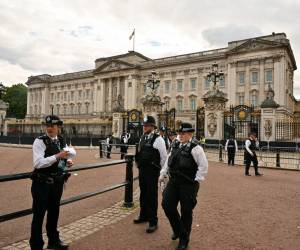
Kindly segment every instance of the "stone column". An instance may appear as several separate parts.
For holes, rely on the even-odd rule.
[[[112,133],[113,137],[120,138],[121,135],[123,130],[123,119],[122,117],[123,113],[121,112],[115,112],[117,113],[113,113],[113,118],[112,129]]]
[[[137,80],[133,77],[135,76],[130,75],[127,80],[127,82],[125,79],[125,102],[126,100],[127,108],[126,106],[124,107],[130,110],[136,108],[137,92]]]
[[[260,137],[262,141],[275,141],[276,139],[275,132],[277,115],[276,117],[276,111],[279,106],[274,100],[274,92],[270,85],[269,84],[266,99],[262,102],[261,107],[261,120]]]
[[[27,104],[26,117],[30,116],[30,108],[31,102],[30,104],[31,100],[30,96],[31,94],[31,90],[32,89],[28,88],[27,97]]]
[[[112,78],[109,78],[108,81],[108,87],[109,89],[107,99],[108,97],[108,106],[106,111],[111,112],[112,110]]]
[[[217,89],[218,90],[211,90],[206,93],[203,98],[205,105],[205,138],[209,139],[218,140],[222,140],[224,137],[224,112],[226,104],[226,102],[229,100],[225,97],[225,93]]]
[[[276,109],[274,108],[261,108],[261,116],[260,133],[260,137],[262,141],[275,141],[275,136],[276,118]]]

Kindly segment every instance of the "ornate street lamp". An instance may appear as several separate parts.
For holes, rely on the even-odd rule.
[[[151,89],[151,94],[154,95],[156,94],[156,91],[160,84],[160,80],[157,77],[157,73],[154,71],[152,71],[146,84],[147,87]]]
[[[218,64],[213,64],[212,67],[212,72],[209,72],[208,76],[207,74],[207,78],[209,82],[213,82],[214,83],[213,88],[214,90],[216,87],[217,82],[224,80],[224,73],[220,72],[218,72]]]

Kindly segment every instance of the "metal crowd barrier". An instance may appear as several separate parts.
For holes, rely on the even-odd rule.
[[[107,151],[107,144],[105,140],[100,140],[99,143],[99,156],[100,158],[104,158],[104,154],[108,154],[106,153],[112,154],[116,154],[120,155],[123,154],[119,151],[113,150],[115,151]],[[112,147],[113,148],[114,146],[116,150],[119,146],[120,147],[135,148],[135,155],[137,154],[138,148],[138,143],[136,144],[123,144],[111,143],[108,145]]]
[[[258,159],[259,165],[261,167],[266,167],[273,168],[275,167],[279,169],[300,170],[300,152],[298,148],[292,147],[273,147],[263,146],[256,151]],[[225,147],[221,144],[205,144],[204,150],[209,160],[214,161],[227,162],[227,152],[225,151]],[[236,153],[235,158],[235,163],[240,165],[244,165],[244,148],[242,145]]]
[[[138,179],[137,177],[133,178],[133,167],[134,155],[127,154],[125,157],[125,160],[118,160],[106,163],[99,163],[83,165],[78,166],[70,169],[65,172],[70,172],[88,170],[98,168],[100,168],[117,165],[126,163],[126,177],[124,182],[116,184],[112,186],[96,190],[97,191],[85,193],[62,200],[60,204],[61,206],[81,200],[89,198],[100,194],[114,190],[121,187],[125,186],[124,200],[123,207],[133,207],[133,181]],[[2,222],[14,219],[28,215],[32,213],[32,208],[21,210],[15,212],[4,214],[0,214],[0,222]],[[4,175],[0,176],[0,182],[14,181],[17,180],[30,178],[31,172],[21,173],[9,175]]]

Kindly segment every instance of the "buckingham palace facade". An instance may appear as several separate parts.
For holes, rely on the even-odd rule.
[[[23,132],[33,133],[40,129],[39,125],[41,120],[45,115],[53,113],[60,116],[70,128],[79,133],[87,132],[93,134],[105,135],[112,132],[112,117],[117,107],[121,105],[124,110],[142,109],[141,100],[147,92],[146,83],[152,70],[158,73],[160,84],[157,92],[164,104],[164,109],[176,108],[176,120],[190,122],[196,127],[196,110],[204,105],[202,97],[209,89],[211,84],[207,78],[212,64],[218,64],[218,69],[224,73],[224,79],[219,82],[219,88],[227,95],[228,101],[225,106],[248,105],[258,109],[266,97],[269,85],[273,89],[275,94],[274,99],[278,105],[284,119],[294,117],[296,102],[293,93],[293,80],[294,72],[297,68],[296,63],[290,43],[285,33],[274,33],[270,35],[229,42],[227,47],[218,49],[155,59],[149,58],[135,51],[130,51],[124,54],[108,57],[99,58],[95,60],[95,68],[89,70],[58,75],[52,75],[46,74],[28,77],[27,113],[26,118],[22,123]]]

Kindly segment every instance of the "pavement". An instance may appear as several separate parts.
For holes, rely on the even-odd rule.
[[[230,167],[222,163],[210,162],[208,177],[201,185],[198,196],[198,203],[194,211],[194,219],[189,249],[299,249],[300,241],[300,172],[269,169],[261,169],[265,176],[259,177],[252,176],[248,177],[243,175],[244,169],[240,166]],[[146,224],[135,225],[131,222],[138,214],[138,194],[137,183],[135,183],[135,206],[131,209],[123,209],[122,204],[124,190],[120,189],[95,197],[61,207],[60,228],[63,239],[71,243],[70,249],[175,249],[177,242],[170,239],[171,231],[169,224],[160,206],[158,211],[159,221],[159,229],[152,234],[145,234]],[[120,165],[101,169],[82,171],[72,177],[64,193],[65,198],[80,193],[115,184],[124,181],[125,168]],[[26,180],[21,180],[16,182],[1,183],[0,194],[0,207],[1,213],[18,210],[30,206],[31,201],[30,192],[30,182]],[[5,249],[28,249],[28,243],[31,215],[22,218],[2,223],[0,229],[0,248]],[[31,151],[27,149],[4,148],[0,147],[0,174],[16,173],[30,170],[31,162]],[[99,162],[97,155],[97,150],[78,150],[77,164]],[[119,155],[112,155],[115,160]],[[162,199],[159,195],[159,204]]]

